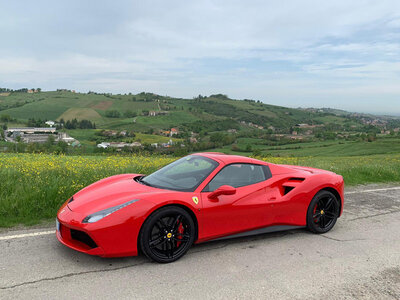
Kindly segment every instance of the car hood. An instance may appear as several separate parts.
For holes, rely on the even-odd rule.
[[[134,180],[137,177],[142,175],[140,174],[123,174],[106,178],[96,182],[77,192],[69,202],[68,205],[69,209],[75,212],[87,213],[91,213],[115,206],[136,199],[140,199],[145,196],[146,198],[152,193],[160,193],[162,190],[141,184]]]

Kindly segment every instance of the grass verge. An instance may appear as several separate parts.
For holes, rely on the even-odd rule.
[[[82,188],[102,178],[121,173],[142,173],[147,174],[173,161],[176,158],[156,156],[62,156],[39,154],[0,154],[0,227],[8,227],[20,224],[31,225],[54,218],[59,207],[65,200]],[[279,157],[261,158],[272,163],[300,165],[314,167],[329,170],[340,174],[344,177],[346,185],[353,185],[371,183],[400,182],[400,154],[387,154],[383,155],[341,157]]]

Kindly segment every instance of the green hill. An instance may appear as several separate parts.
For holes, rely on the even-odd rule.
[[[133,112],[139,116],[135,126],[141,130],[150,128],[159,129],[171,126],[178,126],[203,121],[208,122],[213,121],[234,120],[239,125],[240,121],[249,122],[265,127],[272,126],[284,130],[299,123],[318,124],[324,124],[323,117],[330,114],[308,111],[265,104],[251,100],[236,100],[230,99],[223,95],[216,95],[191,99],[183,99],[161,96],[149,93],[143,93],[136,95],[113,95],[92,93],[88,94],[62,91],[58,92],[43,92],[30,94],[24,93],[12,93],[7,96],[0,96],[0,114],[5,114],[25,122],[28,118],[56,120],[60,119],[85,118],[99,123],[100,127],[106,127],[111,126],[115,128],[119,126],[126,126],[127,112]],[[161,111],[169,112],[165,115],[160,115],[150,118],[145,118],[141,116],[149,111]],[[118,111],[120,116],[116,118],[107,117],[107,111]],[[340,121],[345,122],[347,118],[339,117]]]
[[[78,93],[64,90],[32,93],[18,92],[4,93],[0,94],[0,116],[3,116],[3,121],[8,119],[8,126],[17,125],[26,126],[29,119],[42,120],[65,121],[74,119],[81,120],[89,120],[96,124],[96,129],[78,129],[68,130],[70,135],[80,140],[83,144],[94,145],[102,139],[97,138],[100,130],[130,131],[141,137],[134,139],[149,142],[165,142],[165,137],[160,136],[160,131],[169,130],[173,127],[178,129],[181,135],[175,136],[182,140],[193,136],[198,141],[209,141],[213,139],[215,144],[219,143],[218,137],[210,137],[214,132],[234,133],[237,138],[216,146],[227,151],[240,152],[250,152],[257,148],[265,153],[275,153],[274,146],[303,142],[316,142],[329,139],[335,139],[339,136],[346,138],[352,135],[361,136],[365,133],[379,134],[382,129],[386,130],[400,126],[399,120],[390,120],[390,123],[377,123],[371,126],[374,116],[348,113],[341,111],[325,109],[298,109],[272,105],[252,100],[235,100],[221,94],[212,95],[207,97],[199,96],[192,99],[175,98],[148,93],[118,95],[92,93]]]

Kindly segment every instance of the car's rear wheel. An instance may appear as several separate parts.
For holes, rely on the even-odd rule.
[[[167,263],[175,261],[185,254],[194,242],[196,228],[193,220],[187,211],[177,206],[167,206],[156,211],[147,218],[142,227],[140,235],[140,245],[142,250],[147,257],[159,263]]]
[[[315,233],[323,233],[327,232],[332,229],[336,222],[339,215],[339,202],[334,194],[326,190],[322,190],[317,193],[312,200],[308,208],[307,215],[307,228],[311,231]]]

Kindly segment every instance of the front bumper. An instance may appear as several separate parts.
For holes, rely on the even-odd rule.
[[[104,256],[105,254],[104,250],[94,242],[92,238],[86,232],[68,227],[68,226],[58,221],[59,222],[56,233],[57,238],[61,243],[70,248],[90,255]],[[79,235],[83,236],[87,235],[93,242],[92,244],[89,239],[86,239],[90,242],[85,241],[85,238],[80,238],[78,233],[82,233]]]
[[[114,219],[108,218],[95,223],[81,223],[85,216],[77,212],[72,211],[66,206],[62,207],[57,215],[57,222],[59,222],[59,228],[56,233],[57,238],[61,243],[70,248],[90,255],[105,257],[136,256],[138,252],[137,247],[137,237],[138,231],[132,230],[134,224],[128,222],[122,221],[116,225]]]

